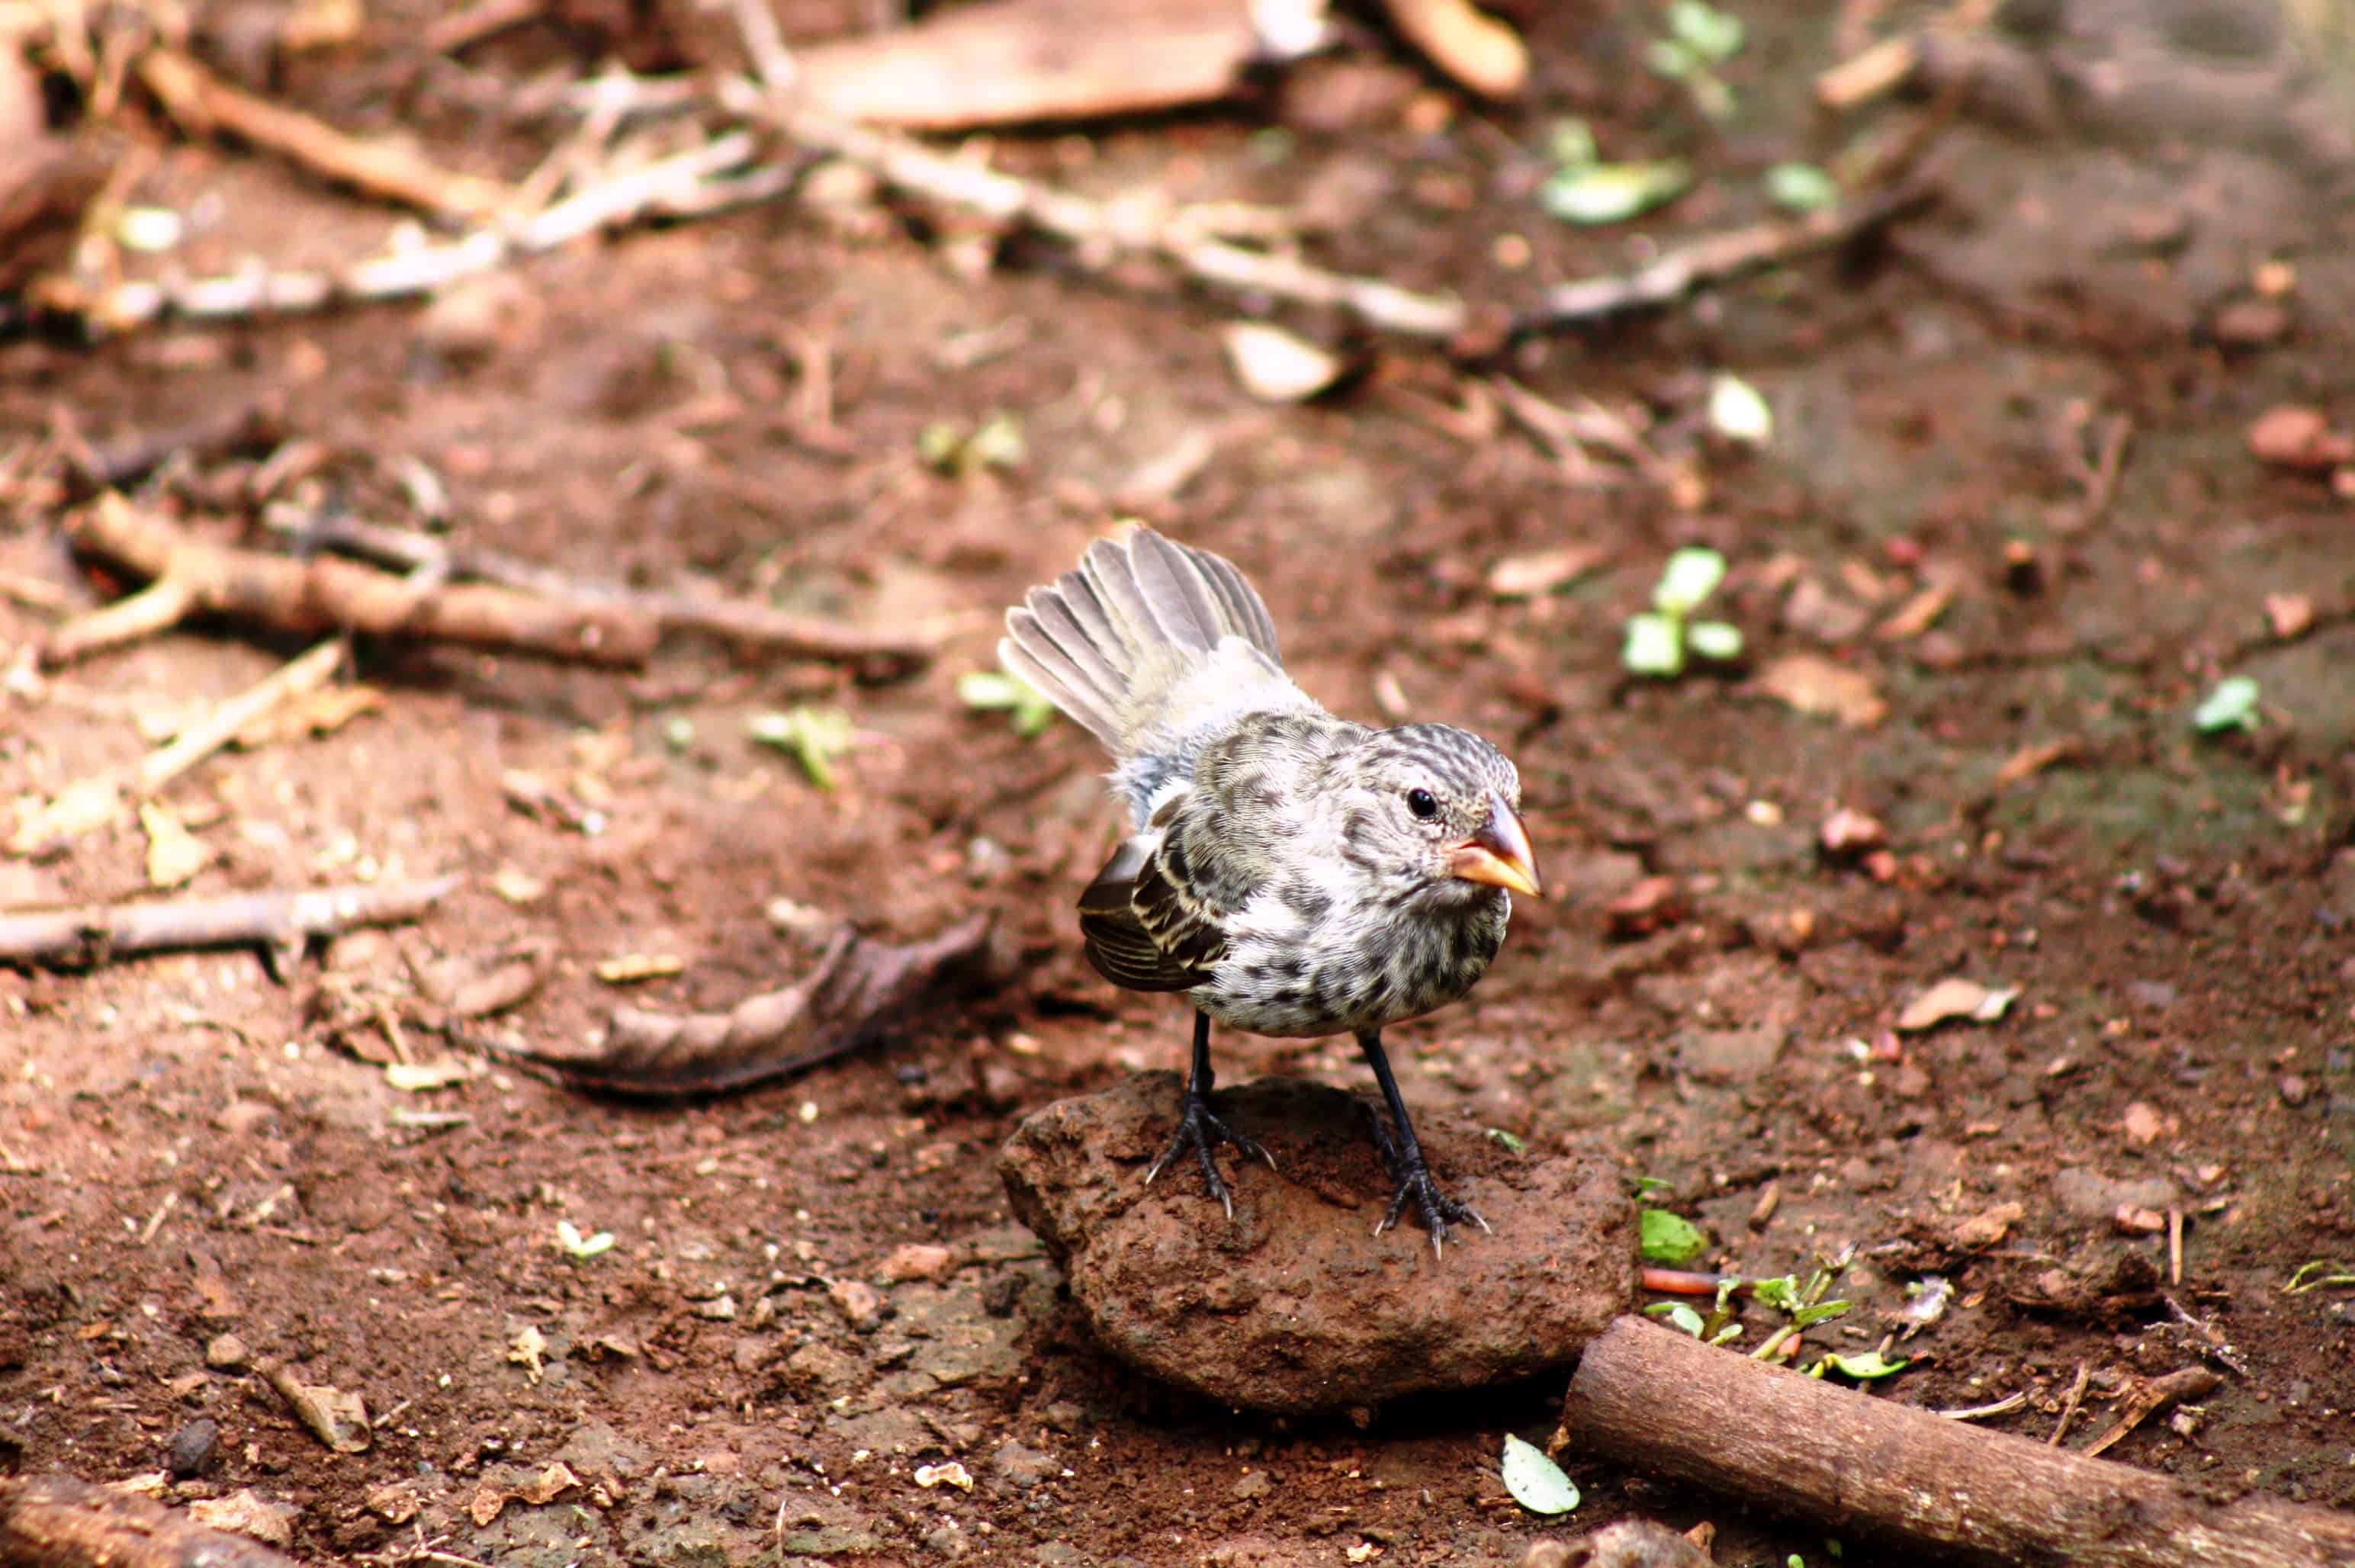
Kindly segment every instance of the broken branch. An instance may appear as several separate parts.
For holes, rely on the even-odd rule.
[[[2199,1495],[2177,1478],[2052,1449],[2024,1437],[1976,1428],[1736,1355],[1636,1317],[1623,1317],[1585,1349],[1564,1406],[1563,1425],[1582,1453],[1657,1470],[1835,1529],[1945,1549],[1967,1561],[1990,1563],[2066,1563],[2076,1568],[2310,1568],[2314,1563],[2355,1562],[2355,1518],[2256,1496],[2223,1504]]]
[[[273,151],[325,176],[437,216],[477,219],[493,214],[506,202],[507,194],[499,182],[445,171],[412,150],[398,144],[359,141],[309,115],[261,99],[217,77],[189,56],[171,48],[155,47],[139,57],[139,75],[177,123],[191,136],[210,135],[217,127]]]
[[[614,604],[652,618],[664,631],[701,633],[753,650],[802,658],[878,665],[892,674],[920,668],[937,651],[932,640],[910,631],[866,628],[829,619],[789,614],[762,603],[741,600],[707,600],[576,579],[544,566],[491,549],[452,542],[429,534],[344,516],[289,516],[274,512],[266,520],[314,549],[332,549],[407,571],[442,570],[453,579],[472,579],[544,596]]]
[[[990,968],[990,918],[976,914],[930,941],[902,945],[865,939],[846,928],[836,934],[811,976],[789,988],[750,997],[727,1013],[676,1015],[618,1008],[590,1055],[557,1056],[482,1041],[504,1056],[541,1068],[577,1087],[637,1095],[677,1096],[731,1090],[805,1068],[855,1051],[873,1040],[883,1028],[932,995],[978,983]]]
[[[293,1560],[250,1538],[197,1525],[183,1513],[142,1497],[56,1475],[0,1481],[0,1568],[184,1568],[199,1563],[208,1568],[294,1568]]]
[[[487,584],[425,586],[337,560],[302,560],[192,540],[176,524],[109,492],[68,524],[74,546],[155,581],[166,594],[134,616],[112,607],[59,627],[44,648],[45,663],[58,665],[170,622],[157,620],[160,611],[176,606],[183,615],[208,612],[295,634],[332,631],[413,637],[633,666],[651,653],[660,630],[653,618],[627,605],[584,599],[538,598]]]
[[[456,886],[459,879],[453,877],[308,890],[285,890],[164,903],[140,903],[0,915],[0,962],[83,967],[100,965],[115,957],[170,950],[260,945],[276,959],[298,952],[312,940],[328,939],[354,929],[406,923],[418,917]]]

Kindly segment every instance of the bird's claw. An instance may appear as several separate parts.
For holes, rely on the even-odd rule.
[[[1406,1153],[1380,1115],[1369,1106],[1367,1110],[1378,1151],[1397,1185],[1382,1219],[1373,1229],[1377,1236],[1393,1227],[1411,1202],[1431,1234],[1435,1256],[1444,1256],[1444,1245],[1451,1224],[1474,1223],[1493,1235],[1493,1228],[1476,1210],[1440,1191],[1419,1148]]]
[[[1188,1147],[1197,1154],[1209,1194],[1219,1200],[1230,1220],[1234,1214],[1230,1190],[1218,1170],[1211,1148],[1217,1141],[1231,1144],[1246,1156],[1263,1159],[1272,1170],[1277,1168],[1271,1154],[1255,1140],[1230,1126],[1212,1113],[1205,1097],[1188,1093],[1185,1099],[1178,1128],[1164,1149],[1146,1172],[1145,1182],[1150,1184]]]

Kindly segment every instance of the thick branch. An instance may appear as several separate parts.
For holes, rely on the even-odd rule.
[[[336,559],[307,561],[191,540],[175,523],[110,493],[74,518],[68,528],[75,547],[157,581],[178,585],[190,613],[209,613],[302,635],[343,631],[413,637],[623,665],[640,663],[653,650],[660,629],[653,618],[626,605],[582,599],[549,599],[481,584],[426,586]],[[86,622],[59,628],[46,653],[48,663],[59,663],[104,645],[91,637]]]
[[[1840,1532],[1895,1538],[1987,1564],[2049,1563],[2081,1568],[2305,1568],[2355,1563],[2355,1518],[2265,1498],[2214,1501],[2177,1478],[2052,1449],[2027,1438],[1983,1430],[1755,1361],[1635,1317],[1623,1317],[1585,1350],[1564,1406],[1563,1425],[1580,1453],[1667,1473]]]

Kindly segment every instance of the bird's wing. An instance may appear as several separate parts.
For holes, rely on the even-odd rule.
[[[1128,838],[1080,898],[1079,917],[1087,955],[1099,973],[1124,988],[1142,991],[1180,991],[1205,983],[1228,947],[1217,911],[1170,875],[1162,854],[1166,840],[1154,832]]]

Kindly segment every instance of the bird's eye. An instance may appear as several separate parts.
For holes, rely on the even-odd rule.
[[[1409,809],[1414,816],[1420,819],[1428,819],[1436,816],[1439,810],[1439,803],[1430,791],[1418,787],[1410,791],[1406,797]]]

